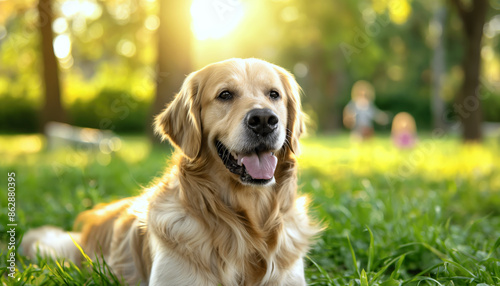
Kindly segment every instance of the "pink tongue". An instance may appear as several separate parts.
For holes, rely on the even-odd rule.
[[[268,180],[273,178],[274,174],[277,164],[277,157],[270,152],[255,154],[241,157],[241,163],[245,166],[246,170],[250,176],[254,179],[263,179]]]

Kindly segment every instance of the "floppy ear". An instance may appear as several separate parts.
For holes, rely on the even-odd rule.
[[[202,137],[201,122],[201,108],[200,101],[197,97],[199,85],[196,79],[196,73],[191,73],[185,80],[180,91],[162,113],[156,116],[154,124],[155,132],[162,136],[162,140],[169,139],[172,145],[181,149],[185,156],[191,159],[196,158],[200,150]]]
[[[301,107],[301,102],[300,98],[301,90],[293,75],[284,69],[279,67],[276,67],[280,75],[287,97],[287,108],[288,112],[287,125],[287,136],[288,144],[291,150],[294,154],[299,155],[300,151],[299,139],[301,135],[305,132],[305,116],[302,112]]]

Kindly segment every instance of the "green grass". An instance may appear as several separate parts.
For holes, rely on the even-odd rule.
[[[413,150],[401,151],[394,148],[389,138],[376,138],[366,144],[351,144],[347,135],[304,138],[303,142],[300,178],[301,192],[311,194],[313,215],[327,226],[305,261],[307,282],[314,285],[500,285],[500,148],[498,139],[489,139],[482,145],[464,145],[452,138],[434,140],[429,137],[421,138],[418,146]],[[109,275],[105,265],[92,264],[80,269],[68,262],[57,263],[41,259],[35,264],[17,253],[17,275],[15,279],[6,278],[7,215],[5,190],[8,172],[16,172],[17,236],[21,235],[29,228],[50,224],[70,229],[76,214],[99,203],[137,194],[155,178],[161,175],[168,162],[170,149],[152,149],[142,137],[125,137],[120,150],[116,154],[108,155],[83,149],[75,150],[41,151],[44,143],[39,136],[0,136],[0,180],[1,184],[0,269],[2,283],[8,285],[22,284],[29,285],[92,285],[117,284],[120,279]]]

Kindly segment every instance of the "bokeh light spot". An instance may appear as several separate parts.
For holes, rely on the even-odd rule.
[[[135,55],[136,51],[136,47],[134,43],[132,41],[128,40],[120,40],[117,46],[117,51],[122,55],[127,57],[131,57]]]
[[[295,76],[299,78],[303,78],[307,76],[308,72],[309,71],[307,66],[303,63],[300,62],[294,65],[293,72]]]
[[[71,51],[71,41],[68,35],[64,34],[61,35],[58,35],[54,40],[53,42],[54,52],[57,58],[62,59],[67,58]]]
[[[61,7],[61,10],[64,15],[65,16],[69,18],[70,18],[77,14],[79,10],[79,2],[75,0],[68,0],[63,3]]]
[[[55,19],[52,25],[52,29],[55,33],[60,34],[61,34],[67,31],[68,27],[68,23],[66,19],[62,17],[58,17],[60,18]]]
[[[147,17],[145,21],[145,27],[149,30],[153,31],[157,30],[160,24],[160,20],[159,20],[158,16],[154,15],[151,15]]]

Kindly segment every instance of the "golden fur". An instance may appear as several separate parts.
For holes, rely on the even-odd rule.
[[[95,259],[102,255],[115,273],[129,284],[177,285],[305,285],[302,260],[317,229],[308,219],[305,197],[297,197],[297,163],[295,157],[299,152],[299,138],[304,129],[300,103],[300,89],[291,74],[279,67],[258,59],[232,59],[210,65],[189,75],[173,101],[156,119],[155,130],[177,147],[171,161],[171,167],[159,181],[140,196],[100,205],[81,214],[75,222],[75,229],[80,232],[77,239],[85,251]],[[273,181],[262,185],[242,183],[237,175],[230,172],[218,156],[214,141],[219,140],[230,149],[237,148],[244,139],[242,132],[244,116],[253,108],[268,108],[279,117],[278,138],[279,149],[273,150],[278,160]],[[236,95],[232,102],[222,102],[216,98],[222,89],[232,90]],[[30,245],[23,246],[29,251],[34,249],[33,237],[42,237],[40,230],[27,233]],[[282,97],[277,100],[270,100],[266,92],[271,88],[276,89]]]

